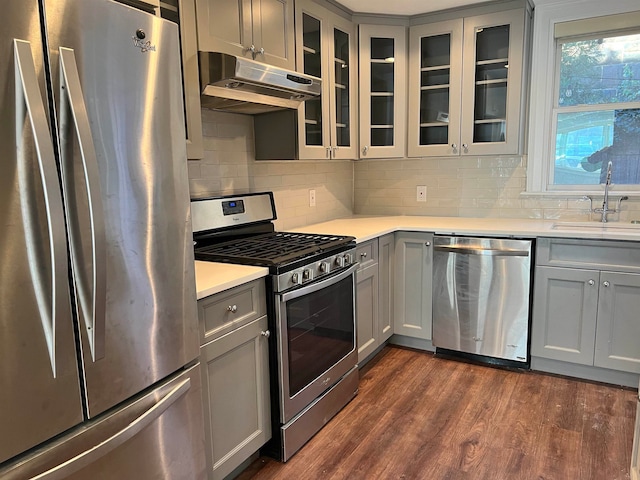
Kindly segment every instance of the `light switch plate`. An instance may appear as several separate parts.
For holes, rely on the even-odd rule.
[[[316,205],[316,190],[314,189],[310,189],[309,192],[309,206],[311,207],[315,207]]]

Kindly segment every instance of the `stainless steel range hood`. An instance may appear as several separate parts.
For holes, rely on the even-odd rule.
[[[291,71],[243,58],[216,52],[199,52],[201,87],[201,105],[205,107],[237,113],[256,114],[285,109],[296,109],[302,101],[320,96],[321,90],[321,80],[315,77]]]

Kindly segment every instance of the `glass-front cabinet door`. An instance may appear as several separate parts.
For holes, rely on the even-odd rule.
[[[455,20],[411,27],[410,34],[409,83],[410,92],[408,134],[408,156],[435,155],[433,156],[459,155],[462,70],[462,44],[463,20]]]
[[[322,97],[303,102],[299,109],[298,121],[299,141],[299,158],[305,159],[356,158],[356,146],[353,128],[355,121],[355,113],[353,109],[355,90],[355,70],[350,62],[356,57],[352,22],[340,17],[311,1],[302,1],[296,3],[297,70],[322,79]]]
[[[462,110],[462,122],[461,134],[462,154],[514,154],[519,152],[521,133],[521,114],[523,110],[523,75],[524,33],[526,9],[518,9],[487,15],[465,18],[464,23]]]
[[[404,26],[360,25],[360,158],[403,157],[405,153],[406,97],[406,30]]]
[[[524,134],[522,126],[525,100],[523,81],[524,32],[529,19],[529,11],[525,8],[410,27],[409,100],[408,156],[422,156],[447,156],[521,153]]]

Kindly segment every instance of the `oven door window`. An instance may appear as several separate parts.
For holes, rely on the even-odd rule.
[[[289,368],[289,393],[292,397],[355,349],[354,303],[353,294],[353,274],[337,283],[313,293],[288,301],[286,305],[288,338]]]

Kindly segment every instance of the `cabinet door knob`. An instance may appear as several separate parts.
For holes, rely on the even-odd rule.
[[[588,285],[593,286],[595,283],[596,282],[592,279],[591,278],[588,282]]]
[[[603,284],[604,287],[608,287],[610,286],[610,282],[608,281],[604,281]]]
[[[369,146],[364,146],[362,149],[362,153],[365,157],[366,156],[369,148]]]
[[[265,55],[265,51],[264,48],[261,47],[258,53],[259,53],[264,56]]]
[[[270,336],[270,331],[268,330],[264,331],[261,331],[261,336],[266,337],[264,338],[269,338]]]
[[[236,313],[237,311],[237,305],[229,305],[227,308],[228,311],[232,313]]]
[[[431,243],[432,242],[429,241],[425,242],[425,246],[429,247],[430,245],[431,247]]]
[[[457,150],[458,147],[457,144],[453,143],[452,142],[451,146],[453,150]]]
[[[331,147],[325,147],[326,151],[326,158],[331,158]]]
[[[469,152],[468,151],[468,144],[464,143],[462,144],[462,148],[463,148],[465,153]]]

